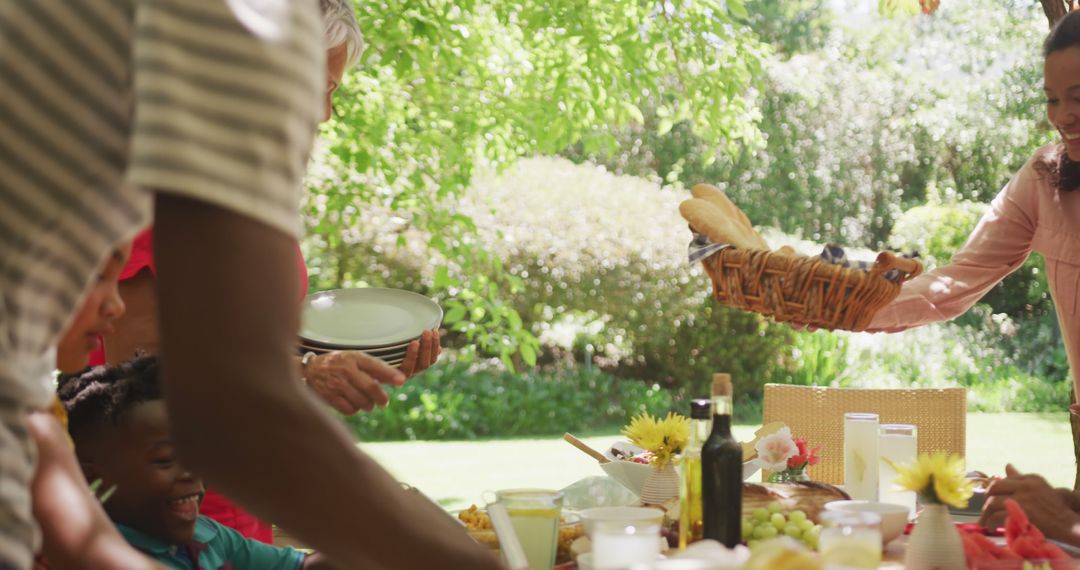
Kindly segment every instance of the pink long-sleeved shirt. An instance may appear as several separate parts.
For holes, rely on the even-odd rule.
[[[1059,192],[1035,166],[1054,146],[1040,148],[995,198],[967,241],[948,264],[916,278],[905,284],[898,298],[879,312],[870,324],[870,331],[894,332],[921,325],[955,318],[967,310],[1007,275],[1021,266],[1033,250],[1046,258],[1047,279],[1061,327],[1071,369],[1076,371],[1080,365],[1080,191]],[[1080,389],[1074,372],[1074,388]]]

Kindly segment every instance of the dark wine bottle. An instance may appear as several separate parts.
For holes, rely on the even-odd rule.
[[[742,495],[742,447],[731,434],[732,390],[731,376],[727,374],[713,374],[713,419],[711,431],[702,448],[701,455],[702,496],[703,500],[703,538],[716,540],[730,548],[734,547],[741,541]]]

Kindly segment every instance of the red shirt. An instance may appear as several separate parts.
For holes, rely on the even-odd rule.
[[[270,544],[274,541],[271,525],[260,520],[212,489],[208,489],[200,508],[200,514],[207,516],[222,524],[238,531],[243,535]],[[149,227],[134,239],[130,259],[121,272],[119,279],[123,281],[132,278],[145,268],[156,274],[156,270],[153,254],[153,230]],[[308,275],[302,252],[297,246],[297,262],[300,279],[301,300],[306,296],[308,288]],[[89,365],[105,364],[106,360],[103,346],[99,340],[99,346],[90,356]]]

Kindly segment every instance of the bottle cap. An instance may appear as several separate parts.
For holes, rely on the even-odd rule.
[[[713,374],[712,387],[712,396],[731,396],[733,392],[731,378],[730,374],[724,373]]]
[[[690,417],[693,419],[711,419],[713,411],[712,401],[708,399],[700,398],[691,400],[691,413]]]

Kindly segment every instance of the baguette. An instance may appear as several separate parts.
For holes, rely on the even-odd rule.
[[[714,204],[705,200],[696,198],[684,201],[680,205],[680,212],[688,222],[692,230],[705,235],[715,243],[730,244],[739,249],[760,249],[760,237],[735,219],[730,217]]]
[[[705,200],[718,207],[725,215],[743,225],[753,237],[755,245],[754,249],[769,249],[767,242],[757,233],[746,214],[731,201],[721,189],[708,184],[697,184],[691,189],[692,197]]]

